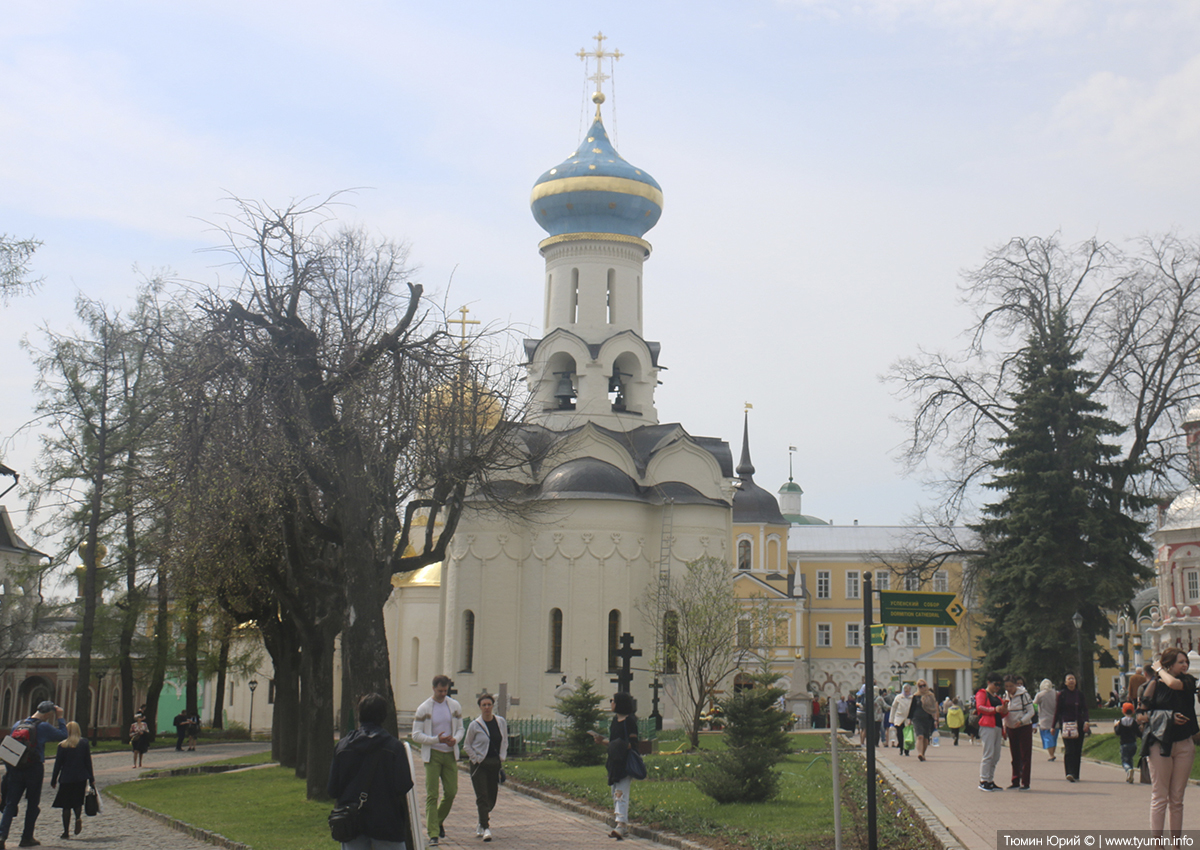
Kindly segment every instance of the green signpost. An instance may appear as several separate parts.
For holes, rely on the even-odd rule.
[[[882,624],[870,625],[870,642],[872,646],[886,646],[887,640],[886,625]]]
[[[942,593],[907,591],[879,591],[880,603],[880,622],[887,626],[956,626],[966,611],[955,593]]]

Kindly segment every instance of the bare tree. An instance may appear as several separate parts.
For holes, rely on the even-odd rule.
[[[992,251],[981,266],[964,274],[963,299],[975,312],[976,321],[966,332],[968,343],[960,353],[922,351],[895,364],[884,378],[896,386],[898,395],[912,404],[904,461],[911,470],[928,463],[940,470],[941,513],[951,524],[971,501],[976,486],[989,476],[997,439],[1010,429],[1018,362],[1030,341],[1045,341],[1054,315],[1059,311],[1067,317],[1069,343],[1084,354],[1083,367],[1092,374],[1085,393],[1106,406],[1111,417],[1126,427],[1121,443],[1128,469],[1146,468],[1117,483],[1145,495],[1173,488],[1188,472],[1177,432],[1181,418],[1200,398],[1200,243],[1172,235],[1138,240],[1126,249],[1092,240],[1066,247],[1055,236],[1017,238]]]
[[[282,558],[263,557],[274,543],[249,542],[262,578],[298,635],[308,740],[303,742],[309,796],[322,796],[332,749],[332,652],[335,636],[341,633],[346,686],[353,695],[374,691],[392,697],[382,606],[391,590],[391,575],[443,560],[469,488],[487,488],[489,474],[497,465],[522,463],[513,434],[519,385],[513,372],[480,359],[448,333],[410,273],[405,245],[371,239],[360,230],[334,230],[329,204],[271,206],[238,200],[238,216],[223,231],[242,282],[235,293],[212,289],[201,297],[207,327],[188,352],[196,358],[177,368],[193,375],[184,475],[194,478],[254,480],[253,490],[275,509],[268,531]]]
[[[671,581],[665,597],[666,611],[660,615],[657,605],[658,582],[652,583],[642,598],[655,601],[655,605],[647,610],[639,609],[655,629],[656,644],[664,647],[664,657],[651,660],[653,666],[676,678],[675,698],[691,747],[699,747],[700,717],[722,681],[737,669],[739,656],[750,646],[738,647],[738,620],[744,609],[733,593],[731,566],[719,558],[703,557],[686,564],[686,574]]]
[[[4,234],[0,234],[0,303],[7,304],[12,296],[29,293],[36,289],[41,280],[29,277],[29,265],[33,254],[42,243],[33,239],[20,239]]]

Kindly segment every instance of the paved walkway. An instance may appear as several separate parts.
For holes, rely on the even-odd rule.
[[[926,762],[920,762],[914,753],[902,758],[896,748],[878,748],[876,754],[968,850],[995,850],[999,829],[1081,829],[1148,830],[1149,820],[1149,785],[1126,784],[1124,772],[1119,766],[1092,762],[1084,758],[1079,783],[1066,782],[1060,745],[1057,761],[1051,763],[1037,741],[1034,748],[1030,791],[1007,790],[1011,777],[1010,750],[1005,746],[995,772],[995,782],[1007,788],[1001,792],[978,791],[979,763],[982,745],[971,745],[964,735],[956,748],[947,735],[940,747],[929,749]],[[1191,785],[1185,797],[1184,830],[1200,830],[1200,788]]]
[[[111,850],[212,850],[212,845],[182,834],[124,807],[107,798],[103,799],[103,811],[98,817],[83,817],[83,832],[65,841],[58,837],[61,833],[61,811],[50,807],[55,793],[49,786],[50,768],[48,763],[35,836],[47,850],[85,850],[89,848]],[[244,743],[200,745],[196,752],[177,752],[173,749],[151,749],[144,758],[144,770],[177,768],[261,751],[269,745]],[[133,754],[126,752],[94,755],[93,763],[97,784],[100,788],[135,778],[139,773],[131,768]],[[11,848],[17,847],[24,821],[24,800],[6,845]]]

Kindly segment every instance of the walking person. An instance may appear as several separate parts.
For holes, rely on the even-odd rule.
[[[1054,724],[1054,720],[1057,704],[1057,694],[1050,679],[1046,678],[1041,681],[1038,692],[1033,700],[1038,710],[1038,726],[1043,747],[1049,754],[1048,761],[1055,761],[1058,736],[1058,731]]]
[[[426,816],[429,845],[437,845],[440,839],[445,837],[444,821],[450,812],[457,793],[459,746],[464,736],[461,705],[447,694],[452,683],[449,677],[440,674],[433,679],[433,695],[417,708],[412,735],[413,740],[421,745],[422,759],[425,765]],[[439,782],[441,787],[442,798],[439,804]]]
[[[82,811],[88,786],[93,785],[95,780],[89,742],[82,736],[79,724],[73,720],[66,724],[68,737],[59,744],[55,759],[50,787],[58,790],[51,807],[61,809],[63,828],[61,838],[66,839],[70,837],[71,813],[75,814],[74,834],[78,835],[82,829]]]
[[[887,687],[880,690],[879,701],[882,705],[882,716],[878,731],[879,735],[879,746],[886,748],[888,745],[889,731],[891,727],[891,707],[894,700],[894,696],[889,694]]]
[[[1001,755],[1002,737],[1001,723],[1008,710],[1007,704],[1001,695],[1004,691],[1002,677],[997,673],[987,673],[986,686],[977,692],[975,700],[976,710],[978,714],[979,736],[983,746],[980,768],[980,776],[979,789],[985,791],[999,791],[1004,789],[994,783],[994,772]]]
[[[492,841],[489,816],[496,803],[503,763],[507,756],[508,732],[505,718],[494,714],[495,699],[491,694],[485,693],[476,700],[481,714],[468,727],[464,742],[464,748],[471,763],[470,774],[476,797],[478,820],[476,835],[486,842]]]
[[[148,750],[150,741],[149,726],[145,723],[143,715],[139,712],[135,715],[135,719],[130,728],[130,741],[133,754],[133,769],[138,769],[142,767],[144,755]]]
[[[1053,723],[1055,728],[1061,732],[1064,752],[1064,770],[1068,781],[1073,783],[1079,781],[1083,738],[1088,729],[1088,708],[1086,699],[1078,687],[1076,675],[1068,673],[1064,682],[1064,689],[1058,692],[1056,700],[1056,708]]]
[[[1008,711],[1003,720],[1009,743],[1012,772],[1011,789],[1029,790],[1031,775],[1032,741],[1033,724],[1037,715],[1037,709],[1018,676],[1011,674],[1004,676],[1004,687],[1008,696]]]
[[[638,745],[638,730],[632,695],[626,692],[616,692],[610,700],[610,707],[613,713],[608,738],[596,735],[596,741],[609,747],[606,765],[608,783],[612,790],[615,826],[608,836],[621,840],[628,835],[628,807],[632,778],[626,772],[628,750]]]
[[[1127,702],[1122,705],[1123,716],[1114,721],[1114,734],[1118,737],[1122,767],[1126,770],[1126,782],[1132,784],[1134,780],[1134,766],[1137,750],[1137,745],[1141,734],[1140,729],[1135,717],[1135,706],[1131,703]]]
[[[183,743],[188,731],[189,718],[186,712],[182,711],[175,716],[173,722],[177,735],[176,747],[175,748],[177,752],[183,751]]]
[[[939,710],[936,696],[929,688],[924,679],[918,679],[917,684],[917,692],[912,701],[909,716],[913,726],[916,737],[916,747],[918,760],[923,762],[927,759],[925,754],[939,721]]]
[[[381,694],[371,693],[360,698],[357,708],[360,727],[341,738],[335,750],[326,792],[341,806],[358,799],[364,791],[368,798],[362,812],[362,833],[352,841],[340,843],[342,850],[405,850],[408,815],[406,796],[413,786],[408,757],[403,744],[382,727],[388,712],[388,702]]]
[[[1146,684],[1139,710],[1145,714],[1147,722],[1143,740],[1143,752],[1148,756],[1151,782],[1150,829],[1153,836],[1162,838],[1168,813],[1172,836],[1178,838],[1182,834],[1183,800],[1195,754],[1192,736],[1200,732],[1195,711],[1197,686],[1196,679],[1187,672],[1189,664],[1187,654],[1181,649],[1172,647],[1163,651],[1153,668],[1156,677]]]
[[[958,747],[960,733],[965,725],[966,719],[959,698],[954,698],[946,714],[946,719],[947,725],[953,737],[953,745]]]
[[[188,751],[196,751],[198,738],[201,728],[201,719],[197,713],[193,712],[188,715],[187,727],[188,743]]]
[[[892,709],[892,722],[896,732],[897,744],[903,757],[909,755],[910,750],[906,745],[904,734],[906,727],[911,725],[910,714],[913,698],[911,685],[906,683],[903,687],[901,693],[897,695],[893,702]]]
[[[39,704],[36,713],[14,725],[13,732],[25,731],[28,743],[34,750],[33,759],[23,770],[9,766],[5,777],[7,786],[3,815],[0,819],[0,850],[4,850],[5,844],[23,794],[26,800],[24,829],[18,847],[33,847],[41,845],[34,836],[44,778],[45,745],[47,741],[64,741],[69,735],[63,719],[63,709],[48,699]]]

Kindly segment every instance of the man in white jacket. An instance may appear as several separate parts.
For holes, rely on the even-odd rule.
[[[426,820],[430,846],[436,846],[445,834],[443,823],[450,811],[457,792],[459,745],[464,736],[461,705],[447,695],[452,681],[446,675],[438,675],[433,680],[433,696],[420,705],[415,714],[412,739],[421,746],[422,759],[425,765]],[[443,796],[439,805],[439,779]]]
[[[1009,712],[1003,720],[1009,740],[1012,771],[1011,789],[1029,790],[1030,786],[1033,724],[1038,714],[1038,709],[1024,687],[1022,678],[1014,674],[1009,674],[1004,677],[1004,687],[1008,694]]]

